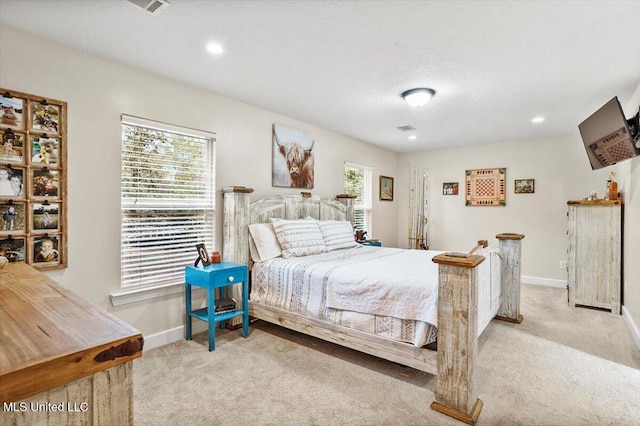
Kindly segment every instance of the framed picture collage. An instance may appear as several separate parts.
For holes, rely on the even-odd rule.
[[[54,269],[67,267],[66,224],[67,187],[66,183],[67,119],[67,102],[0,88],[0,134],[2,138],[0,145],[0,210],[2,226],[0,230],[0,255],[5,257],[11,262],[23,262],[40,269]]]

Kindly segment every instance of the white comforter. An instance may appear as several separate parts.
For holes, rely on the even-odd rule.
[[[438,265],[430,259],[441,252],[360,246],[352,249],[337,250],[321,254],[288,259],[278,258],[254,264],[252,271],[251,300],[255,302],[400,341],[410,342],[419,347],[432,342],[436,338],[437,310]],[[501,262],[495,248],[487,248],[483,254],[492,261],[483,262],[479,267],[478,296],[478,336],[496,314],[501,302],[500,291]]]
[[[389,316],[402,319],[423,321],[437,326],[438,272],[438,265],[432,262],[432,257],[442,252],[435,251],[407,250],[388,248],[379,248],[379,255],[374,258],[356,258],[339,266],[332,268],[327,278],[326,297],[327,306],[336,309],[347,310],[370,314]]]
[[[395,265],[400,262],[396,256],[398,249],[359,246],[352,249],[337,250],[321,254],[288,259],[277,258],[254,264],[252,270],[251,301],[324,321],[329,322],[398,341],[409,342],[416,346],[421,347],[434,341],[437,335],[437,328],[429,322],[417,320],[403,319],[393,316],[372,314],[346,309],[337,309],[327,306],[328,284],[343,274],[357,275],[359,281],[362,274],[371,274],[365,270],[375,263],[377,271],[379,264],[391,265],[388,269],[382,268],[382,273],[394,275],[397,282],[400,271]],[[423,252],[419,262],[427,267],[432,263],[431,258],[435,252],[430,254]],[[428,302],[430,312],[427,316],[435,321],[436,313]],[[437,293],[433,290],[433,304],[437,298]],[[418,275],[413,266],[408,270]],[[341,284],[349,285],[343,279]],[[402,311],[402,307],[395,310]]]

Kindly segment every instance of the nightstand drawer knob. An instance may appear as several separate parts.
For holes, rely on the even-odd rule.
[[[228,279],[229,282],[233,282],[234,281],[234,277],[233,276],[229,276]]]

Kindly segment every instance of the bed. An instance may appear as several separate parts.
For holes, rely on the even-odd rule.
[[[355,246],[308,256],[289,258],[277,257],[253,264],[251,272],[251,303],[279,309],[397,341],[409,343],[419,348],[435,343],[437,335],[437,303],[438,265],[432,262],[432,258],[444,252],[425,250],[407,250],[392,248],[360,246],[356,242]],[[481,275],[493,274],[494,278],[480,281],[487,286],[479,289],[479,307],[478,336],[485,329],[489,322],[497,313],[501,299],[498,274],[501,261],[494,247],[486,247],[481,252],[490,259],[479,266]]]
[[[476,398],[475,363],[477,356],[477,337],[494,317],[514,322],[523,320],[519,312],[520,260],[520,234],[499,234],[499,248],[488,247],[485,241],[480,241],[473,254],[449,253],[360,246],[355,245],[325,252],[310,252],[300,256],[288,258],[276,257],[253,263],[251,253],[249,227],[259,224],[306,223],[304,219],[321,223],[353,221],[353,196],[342,194],[332,200],[307,194],[277,196],[251,202],[252,189],[241,187],[224,188],[223,257],[225,261],[248,264],[251,269],[251,290],[249,310],[251,316],[354,349],[437,375],[438,379],[436,398],[432,408],[471,424],[475,423],[482,407],[482,401]],[[368,291],[391,279],[406,284],[403,289],[392,295],[380,289],[384,297],[377,299]],[[385,306],[375,300],[400,299],[409,294],[404,305]],[[428,345],[433,343],[437,336],[438,351],[429,349]],[[409,310],[409,304],[420,305]]]

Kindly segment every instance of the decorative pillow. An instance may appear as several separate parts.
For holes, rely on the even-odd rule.
[[[278,239],[282,248],[282,257],[287,258],[304,256],[326,252],[327,250],[323,237],[317,222],[315,219],[302,219],[300,220],[275,220],[272,224]]]
[[[282,255],[282,248],[278,240],[273,227],[270,223],[249,224],[250,242],[250,250],[251,256],[254,262],[262,262]]]
[[[351,223],[347,221],[329,220],[319,221],[319,226],[326,246],[328,251],[346,248],[358,247],[358,243],[354,239],[353,231]]]

